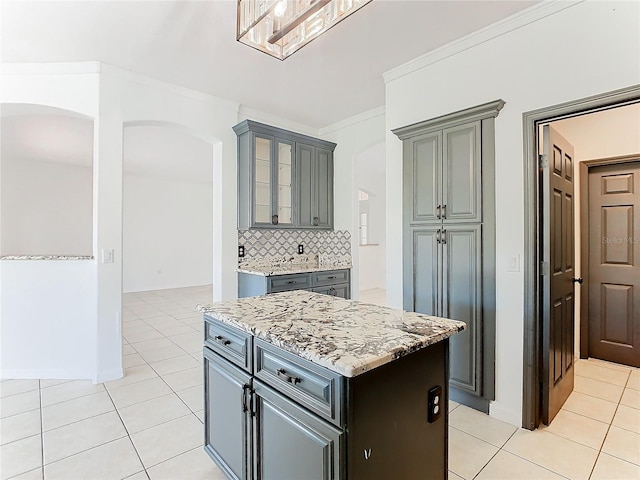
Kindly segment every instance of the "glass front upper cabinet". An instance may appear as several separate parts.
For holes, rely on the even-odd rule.
[[[292,196],[293,192],[292,183],[293,176],[292,172],[293,164],[292,152],[294,143],[272,137],[255,135],[254,140],[254,204],[254,225],[269,225],[292,226]]]

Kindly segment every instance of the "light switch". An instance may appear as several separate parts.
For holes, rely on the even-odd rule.
[[[112,249],[103,249],[102,252],[102,262],[103,264],[110,263],[114,263],[114,250]]]
[[[510,272],[520,272],[520,260],[519,255],[517,256],[509,257],[508,260],[507,271]]]

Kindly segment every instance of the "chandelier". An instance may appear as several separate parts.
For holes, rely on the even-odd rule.
[[[243,43],[282,60],[287,57],[372,0],[238,0],[237,40]]]

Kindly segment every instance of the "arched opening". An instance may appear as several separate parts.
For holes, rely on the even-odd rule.
[[[1,115],[2,122],[1,163],[0,173],[1,185],[1,203],[0,221],[1,227],[0,255],[4,257],[63,256],[93,256],[93,164],[94,130],[93,119],[70,111],[42,105],[26,104],[2,104]]]
[[[123,368],[127,368],[139,365],[144,368],[157,366],[158,362],[178,363],[186,369],[197,368],[196,356],[201,355],[201,317],[192,307],[197,303],[209,303],[213,299],[214,255],[214,145],[198,137],[182,126],[155,122],[138,122],[134,124],[126,124],[123,133],[123,210],[122,214],[123,230],[122,264],[123,268]]]
[[[386,224],[385,217],[386,213],[385,168],[385,142],[380,142],[368,148],[357,155],[354,160],[354,187],[357,191],[355,210],[357,214],[357,220],[353,230],[358,232],[357,237],[358,252],[357,257],[358,275],[357,285],[353,286],[359,290],[358,298],[362,301],[384,305],[386,304],[386,275],[385,246]]]

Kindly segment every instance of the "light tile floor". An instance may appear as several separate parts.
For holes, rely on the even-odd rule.
[[[195,304],[210,302],[211,286],[125,294],[123,300],[123,361],[126,374],[124,378],[98,385],[85,381],[53,380],[4,380],[0,384],[0,479],[62,479],[66,480],[115,479],[177,479],[192,480],[225,478],[203,451],[202,360],[202,318],[193,309]],[[576,363],[575,390],[552,424],[533,432],[520,429],[455,403],[450,403],[449,479],[543,479],[550,478],[640,480],[640,370],[590,359]]]

